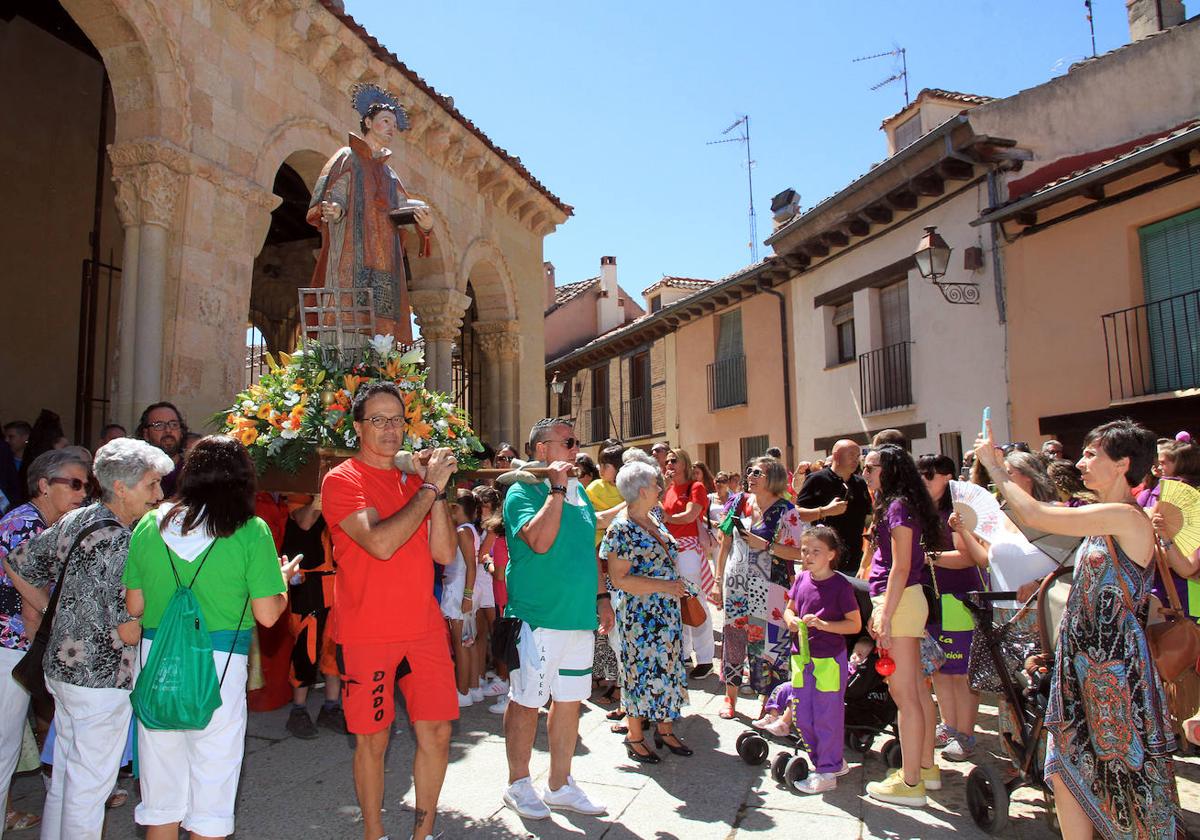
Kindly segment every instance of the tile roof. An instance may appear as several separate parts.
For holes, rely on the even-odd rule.
[[[373,55],[385,63],[395,68],[421,90],[429,96],[472,134],[479,138],[487,147],[510,165],[526,181],[568,216],[573,215],[573,208],[555,195],[524,166],[519,158],[497,145],[477,126],[455,107],[452,99],[437,92],[430,84],[409,68],[350,15],[345,11],[343,0],[319,0],[320,4],[350,29],[368,48]]]
[[[585,292],[600,281],[598,276],[585,280],[559,285],[555,287],[555,307],[560,306],[577,297]]]
[[[960,103],[969,106],[981,105],[994,101],[994,97],[935,88],[924,88],[913,98],[912,102],[892,115],[883,120],[882,125],[886,125],[919,103],[925,98],[933,98]]]
[[[661,280],[643,290],[642,294],[647,295],[664,288],[670,288],[693,291],[704,289],[712,285],[714,281],[700,279],[669,276],[664,276]]]

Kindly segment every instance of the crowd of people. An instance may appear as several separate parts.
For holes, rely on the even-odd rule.
[[[739,472],[717,471],[662,442],[647,451],[607,440],[594,460],[581,452],[570,421],[551,417],[534,425],[524,446],[484,447],[485,476],[464,480],[449,449],[406,455],[403,395],[389,383],[365,383],[351,409],[361,449],[326,475],[318,495],[260,493],[245,447],[228,437],[195,435],[170,402],[147,406],[132,436],[119,426],[105,427],[95,453],[69,443],[55,414],[5,424],[0,460],[0,787],[6,801],[13,772],[44,763],[47,793],[42,815],[5,811],[9,829],[41,825],[42,838],[102,838],[106,810],[129,798],[117,781],[137,739],[140,800],[133,817],[150,839],[231,835],[249,710],[292,702],[285,728],[298,738],[314,739],[322,728],[354,736],[353,772],[365,840],[383,839],[384,761],[400,691],[414,731],[415,838],[432,837],[455,719],[477,702],[502,717],[510,777],[500,799],[525,819],[545,819],[555,809],[598,816],[608,809],[571,776],[583,701],[602,703],[630,761],[646,766],[694,755],[675,729],[688,706],[688,686],[715,675],[725,689],[719,717],[735,719],[741,694],[757,698],[751,725],[774,735],[800,734],[813,770],[793,785],[803,795],[832,791],[849,768],[844,748],[845,692],[857,668],[890,659],[887,687],[897,711],[902,766],[865,789],[874,800],[918,808],[943,784],[937,757],[970,762],[977,753],[974,624],[961,598],[983,589],[1015,593],[996,610],[998,622],[1030,621],[1029,603],[1043,579],[1073,564],[1073,585],[1052,657],[1045,767],[1065,837],[1169,837],[1182,832],[1171,758],[1182,738],[1199,741],[1200,676],[1193,667],[1169,682],[1159,676],[1146,638],[1151,606],[1177,594],[1194,616],[1200,555],[1181,553],[1157,504],[1165,481],[1200,482],[1200,449],[1186,435],[1162,440],[1128,420],[1104,424],[1087,436],[1078,464],[1064,459],[1063,444],[995,446],[988,427],[961,464],[943,454],[912,457],[902,433],[887,429],[867,446],[838,440],[827,459],[786,468],[778,449],[753,459]],[[981,538],[953,507],[951,481],[973,482],[996,494],[1012,523],[1046,549],[1033,556]],[[157,664],[177,654],[181,614],[206,636],[200,679],[209,707],[169,706]],[[535,789],[530,765],[542,707],[548,706],[548,784]],[[24,678],[30,649],[43,653],[32,688]],[[308,711],[308,693],[320,685],[325,693],[315,724]]]

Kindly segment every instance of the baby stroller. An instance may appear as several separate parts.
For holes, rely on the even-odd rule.
[[[1000,691],[1015,716],[1019,731],[1001,733],[1001,741],[1016,770],[1016,775],[1007,782],[995,767],[981,764],[972,769],[966,781],[966,798],[968,809],[975,824],[989,834],[998,834],[1007,826],[1010,794],[1023,787],[1035,787],[1044,794],[1048,808],[1047,817],[1052,829],[1057,830],[1051,789],[1044,776],[1040,748],[1045,731],[1044,722],[1051,680],[1049,667],[1070,582],[1071,567],[1063,566],[1045,578],[1036,595],[1037,639],[1031,640],[1015,639],[1011,624],[998,627],[993,623],[993,603],[1016,600],[1016,592],[972,592],[960,597],[976,621],[976,627],[992,660]],[[1037,655],[1036,665],[1029,660]]]
[[[893,736],[884,746],[881,752],[889,767],[900,767],[901,755],[896,724],[896,709],[884,680],[874,668],[879,656],[872,646],[871,651],[859,662],[851,667],[846,686],[845,703],[844,745],[848,750],[865,755],[877,735],[886,732]],[[782,740],[785,750],[779,752],[771,763],[771,778],[793,790],[793,783],[808,777],[809,763],[800,753],[809,749],[793,724],[792,733]],[[736,743],[737,754],[748,764],[755,766],[764,763],[770,751],[768,734],[751,728],[739,736]],[[864,628],[868,625],[872,607],[865,581],[845,575],[854,587]],[[848,640],[848,648],[851,652],[862,639],[870,641],[870,637],[865,632]]]

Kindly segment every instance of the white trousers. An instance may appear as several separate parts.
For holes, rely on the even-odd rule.
[[[129,691],[115,688],[85,688],[47,678],[47,686],[55,701],[55,723],[56,735],[53,774],[44,805],[41,840],[102,840],[106,801],[116,781],[127,738],[132,711]]]
[[[700,552],[695,550],[688,550],[679,552],[678,559],[679,570],[683,577],[703,592],[699,599],[705,610],[705,622],[701,626],[692,627],[685,624],[683,628],[683,655],[685,660],[694,653],[696,665],[711,664],[714,657],[714,632],[707,595],[702,591],[701,571],[703,563],[707,562]]]
[[[218,678],[230,663],[220,690],[222,702],[203,731],[149,730],[138,723],[138,748],[141,800],[135,810],[134,819],[137,824],[147,826],[165,825],[179,822],[185,830],[204,836],[223,837],[233,833],[235,802],[244,753],[247,718],[246,686],[248,671],[246,655],[213,651]],[[143,655],[148,658],[152,641],[143,640]]]
[[[7,803],[12,775],[19,760],[30,700],[29,694],[12,677],[12,670],[23,657],[24,652],[0,647],[0,802]],[[4,834],[4,824],[0,819],[0,840]]]

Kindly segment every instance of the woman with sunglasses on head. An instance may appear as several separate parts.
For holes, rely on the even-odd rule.
[[[933,585],[941,603],[941,617],[936,621],[931,617],[926,628],[946,654],[946,660],[931,677],[942,719],[935,729],[934,744],[943,748],[943,757],[959,762],[970,757],[976,745],[975,730],[980,696],[970,688],[967,673],[974,621],[957,595],[988,589],[985,569],[988,562],[987,548],[977,540],[954,511],[949,484],[957,472],[954,460],[944,455],[922,455],[918,461],[918,469],[941,520],[940,538],[942,551],[935,557],[927,557],[922,582]]]
[[[0,520],[0,563],[22,543],[40,533],[70,511],[80,507],[84,501],[89,485],[88,464],[76,453],[64,450],[51,450],[34,458],[27,469],[27,490],[30,501],[11,509]],[[9,675],[28,649],[33,633],[27,633],[22,615],[22,598],[0,565],[0,801],[7,804],[9,784],[19,758],[30,700],[29,694]],[[40,823],[40,816],[12,811],[6,810],[5,824],[9,828],[29,828]]]
[[[940,772],[933,761],[933,707],[924,679],[920,648],[925,632],[928,609],[921,585],[926,553],[936,556],[941,547],[942,523],[912,459],[901,447],[886,443],[864,457],[863,476],[876,501],[874,512],[874,552],[870,564],[869,587],[873,608],[868,628],[879,648],[887,650],[895,665],[895,671],[888,679],[888,689],[898,709],[898,726],[904,764],[884,780],[867,784],[867,794],[878,801],[920,808],[926,804],[925,790],[941,788]]]
[[[685,579],[706,596],[699,599],[705,610],[705,622],[698,627],[684,626],[683,652],[685,660],[695,653],[695,666],[688,676],[699,679],[711,673],[715,647],[712,621],[709,613],[704,583],[703,566],[708,562],[702,553],[700,538],[701,518],[707,514],[708,497],[705,485],[692,479],[692,461],[685,449],[668,450],[664,464],[664,475],[667,485],[662,501],[663,523],[679,546],[678,568]]]
[[[1045,724],[1049,737],[1044,773],[1052,788],[1064,839],[1091,838],[1096,831],[1107,840],[1148,837],[1168,839],[1187,835],[1179,808],[1171,753],[1175,746],[1166,712],[1166,696],[1144,631],[1154,567],[1155,533],[1151,521],[1133,501],[1130,490],[1146,473],[1155,455],[1155,436],[1131,420],[1118,420],[1098,426],[1087,435],[1079,465],[1086,486],[1100,498],[1097,503],[1074,508],[1036,500],[1007,473],[991,438],[990,421],[975,445],[976,456],[1021,522],[1040,531],[1084,538],[1075,555],[1072,585],[1055,646]]]
[[[750,685],[765,700],[774,687],[789,677],[790,636],[782,618],[788,591],[794,579],[794,566],[801,559],[800,542],[806,526],[794,504],[783,497],[788,485],[787,471],[781,461],[763,456],[752,461],[746,475],[748,493],[732,500],[735,533],[724,534],[719,555],[717,580],[725,616],[722,652],[722,678],[727,692],[719,717],[732,720],[744,663],[749,663]],[[743,561],[729,562],[734,540],[744,540],[748,551]]]

